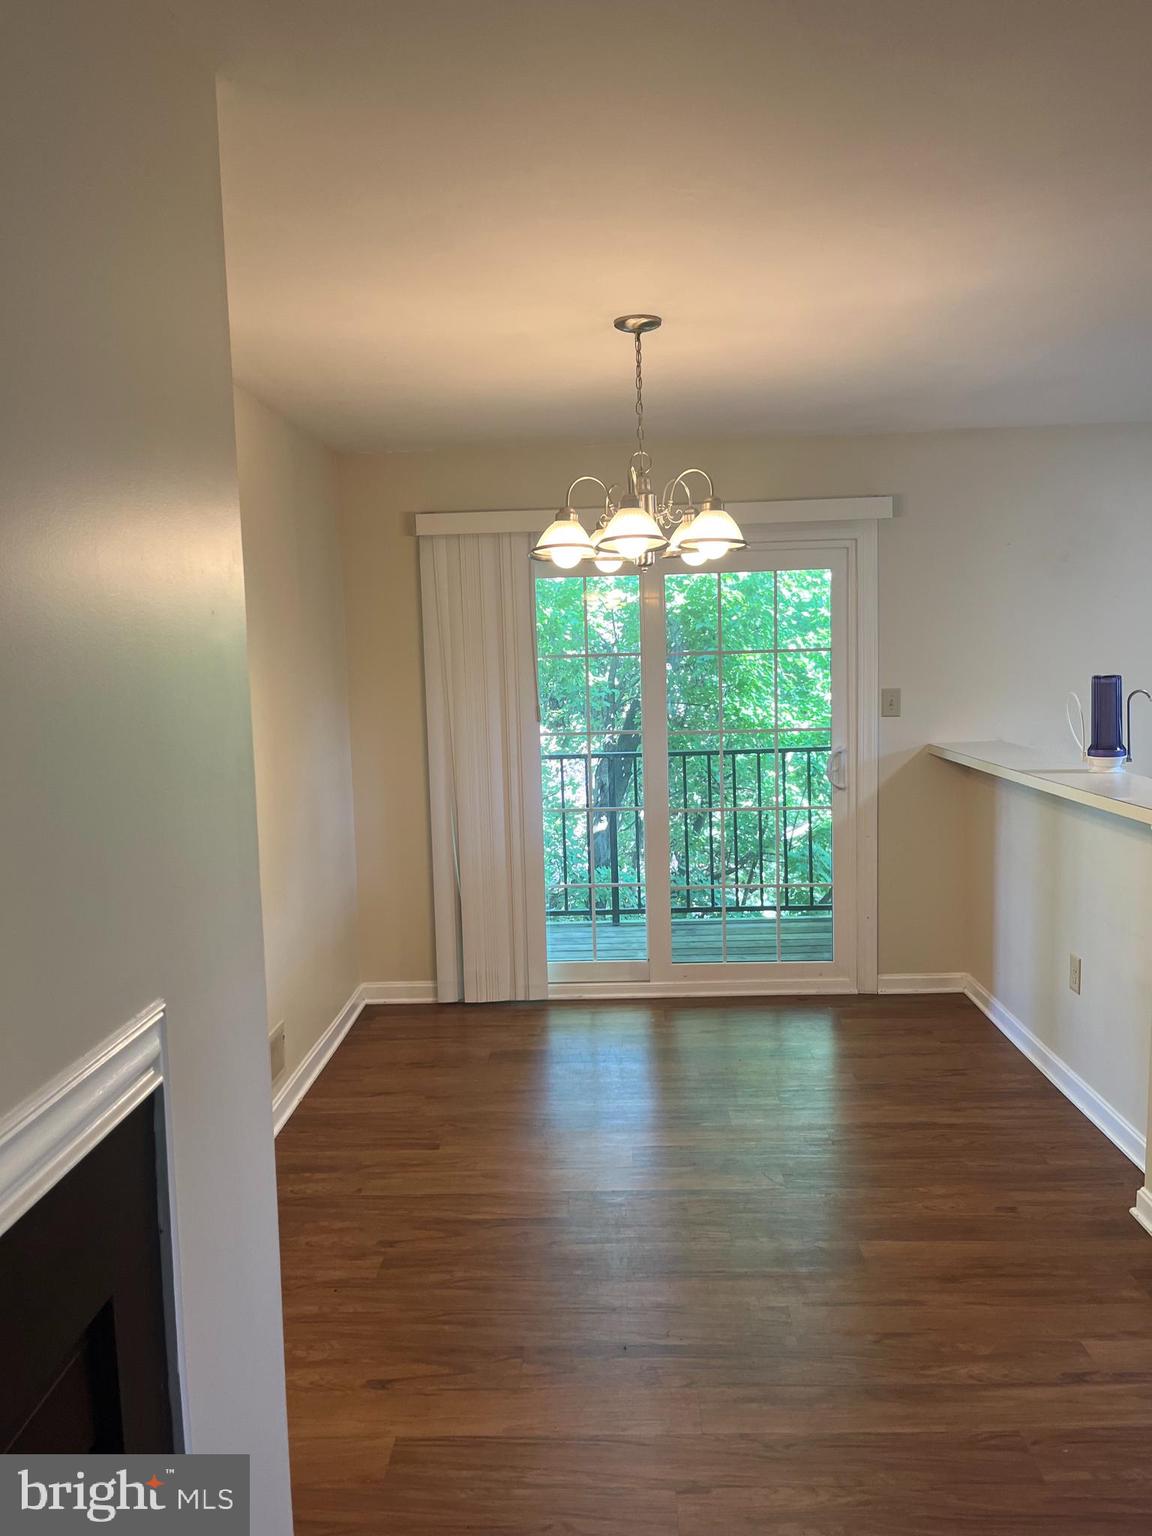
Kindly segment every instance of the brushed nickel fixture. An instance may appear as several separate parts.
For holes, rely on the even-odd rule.
[[[713,482],[707,471],[694,467],[684,469],[668,481],[658,499],[651,486],[652,460],[644,445],[644,420],[642,337],[660,327],[661,317],[649,314],[630,314],[615,318],[614,328],[634,337],[636,448],[630,458],[626,493],[592,475],[582,475],[570,484],[563,508],[539,537],[531,552],[532,558],[574,571],[586,559],[605,575],[616,572],[627,562],[638,568],[651,565],[658,554],[663,558],[679,558],[685,565],[698,566],[746,546],[742,532],[715,493]],[[585,482],[596,483],[604,493],[604,506],[595,529],[589,534],[571,500],[576,487]],[[703,481],[707,493],[694,501],[689,481],[691,476]]]

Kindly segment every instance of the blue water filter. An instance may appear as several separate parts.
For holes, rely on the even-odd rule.
[[[1093,675],[1091,710],[1091,743],[1087,750],[1087,756],[1103,765],[1114,762],[1122,764],[1126,757],[1126,749],[1122,737],[1123,686],[1120,674]]]

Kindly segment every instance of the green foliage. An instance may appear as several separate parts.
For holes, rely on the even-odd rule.
[[[749,572],[745,573],[725,573],[720,579],[720,591],[723,613],[723,643],[726,651],[754,651],[771,650],[775,647],[776,577],[774,572]]]
[[[537,653],[539,657],[571,654],[585,650],[585,633],[583,583],[580,578],[537,579],[535,586]]]
[[[772,572],[676,573],[665,577],[669,751],[670,863],[674,910],[770,909],[779,899],[793,906],[830,901],[833,828],[822,758],[829,748],[831,721],[831,585],[827,569]],[[643,854],[639,582],[637,576],[547,577],[536,582],[538,674],[541,718],[546,874],[550,910],[586,914],[591,905],[613,917],[642,910]]]
[[[665,577],[665,604],[667,649],[670,655],[679,652],[712,652],[717,649],[718,627],[718,610],[715,576],[677,575]]]

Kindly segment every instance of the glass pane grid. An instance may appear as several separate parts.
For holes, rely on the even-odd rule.
[[[638,577],[581,577],[540,578],[536,584],[537,644],[541,737],[541,764],[549,960],[585,962],[647,958],[643,871],[643,785],[641,744],[639,586]]]
[[[673,958],[727,962],[831,958],[831,797],[824,772],[831,741],[831,571],[813,570],[673,574],[665,577]],[[551,578],[537,583],[542,775],[546,831],[568,859],[568,869],[548,869],[549,925],[585,935],[583,959],[619,959],[621,930],[645,934],[643,874],[643,780],[641,755],[639,583],[636,577]]]
[[[670,839],[674,960],[724,963],[802,958],[831,959],[831,799],[824,768],[831,743],[831,572],[826,570],[705,574],[665,578],[666,606],[669,611],[668,718]],[[807,922],[803,945],[793,930]]]
[[[766,801],[761,804],[739,801],[732,804],[722,804],[707,806],[671,801],[669,808],[674,814],[689,815],[712,813],[729,817],[739,814],[771,813],[778,810],[829,811],[833,808],[830,802],[815,802],[810,805],[801,805],[791,801]],[[627,805],[618,808],[626,812],[634,811],[634,807]]]
[[[728,656],[753,656],[772,655],[778,652],[785,652],[789,655],[798,655],[802,654],[823,655],[829,648],[825,646],[799,647],[772,647],[762,650],[729,647],[725,645],[724,654]],[[668,651],[669,656],[689,658],[696,657],[711,657],[717,654],[715,647],[707,650],[697,651]]]
[[[631,803],[623,802],[616,804],[599,804],[592,808],[572,804],[564,805],[558,802],[554,804],[545,804],[543,808],[547,812],[591,815],[596,816],[607,814],[626,816],[639,816],[643,820],[643,809]]]

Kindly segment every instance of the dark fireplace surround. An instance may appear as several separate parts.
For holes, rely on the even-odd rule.
[[[161,1089],[134,1108],[0,1238],[0,1453],[132,1453],[175,1450],[166,1305],[167,1288],[158,1161]]]

